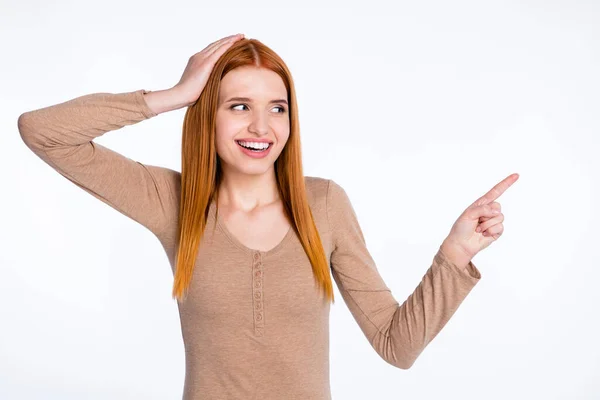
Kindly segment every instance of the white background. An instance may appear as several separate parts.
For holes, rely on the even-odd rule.
[[[305,175],[332,178],[347,190],[361,223],[368,246],[386,282],[400,303],[412,292],[431,263],[433,255],[464,208],[513,171],[521,177],[499,200],[505,217],[505,235],[473,259],[483,277],[445,327],[408,371],[386,364],[369,345],[338,293],[331,314],[331,382],[333,399],[600,399],[599,199],[600,3],[593,1],[371,1],[365,2],[199,1],[3,2],[0,20],[2,43],[0,164],[2,225],[0,240],[0,399],[181,399],[184,374],[184,353],[176,302],[171,298],[172,274],[161,244],[149,231],[73,185],[32,154],[20,138],[16,122],[21,113],[90,93],[166,89],[178,82],[189,57],[217,39],[240,31],[263,42],[282,56],[292,72],[298,92]],[[102,136],[97,141],[136,160],[179,170],[183,108]]]

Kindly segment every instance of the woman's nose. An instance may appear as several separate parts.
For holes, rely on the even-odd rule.
[[[250,125],[249,130],[260,134],[263,135],[268,133],[268,120],[266,116],[261,113],[256,113],[253,117],[253,118]]]

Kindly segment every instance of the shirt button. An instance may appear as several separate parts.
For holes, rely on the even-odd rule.
[[[259,270],[258,270],[256,271],[255,272],[255,277],[260,278],[262,274],[263,273]]]
[[[254,295],[254,296],[256,299],[260,299],[261,298],[261,294],[260,292],[256,292]]]
[[[255,307],[258,311],[259,310],[262,308],[262,304],[259,302],[258,302]]]
[[[259,259],[260,255],[258,253],[254,253],[254,259],[257,260]]]
[[[256,317],[257,322],[258,321],[261,321],[262,319],[262,314],[260,313],[258,313]]]

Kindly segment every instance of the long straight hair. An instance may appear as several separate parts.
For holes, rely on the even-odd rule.
[[[191,280],[199,247],[207,222],[210,204],[215,198],[218,212],[218,190],[222,180],[222,168],[216,151],[215,138],[215,123],[220,83],[224,76],[233,69],[244,66],[251,66],[268,69],[278,74],[286,86],[288,97],[290,125],[290,134],[287,142],[275,163],[275,170],[279,193],[284,206],[286,217],[295,231],[311,263],[316,284],[320,286],[325,299],[334,302],[332,282],[329,267],[321,240],[307,200],[302,163],[300,133],[296,95],[291,74],[284,62],[275,52],[256,39],[241,39],[236,42],[218,59],[198,100],[186,110],[183,126],[182,151],[181,193],[178,227],[179,242],[177,251],[173,290],[172,297],[182,300],[186,297]]]

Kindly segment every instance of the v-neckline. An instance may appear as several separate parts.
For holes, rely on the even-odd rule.
[[[246,253],[251,254],[257,253],[264,257],[274,254],[283,248],[294,232],[293,226],[290,226],[286,234],[280,242],[271,249],[266,251],[249,248],[236,238],[226,225],[222,219],[221,214],[216,215],[216,203],[214,199],[210,202],[209,213],[214,219],[218,227],[228,238],[235,246]]]

